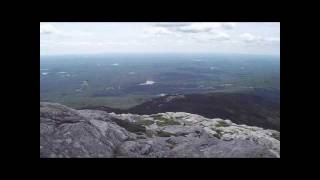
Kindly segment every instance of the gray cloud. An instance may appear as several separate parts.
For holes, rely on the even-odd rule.
[[[221,23],[221,27],[224,29],[229,30],[229,29],[233,29],[238,25],[235,23]]]
[[[159,24],[155,24],[155,26],[165,28],[169,31],[173,32],[188,33],[213,33],[218,30],[230,30],[236,27],[236,23],[157,23]]]
[[[160,27],[164,27],[168,28],[177,27],[189,26],[191,23],[158,23],[154,25],[154,26]]]

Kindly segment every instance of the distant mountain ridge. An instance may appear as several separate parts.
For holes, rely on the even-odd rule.
[[[102,110],[107,112],[122,113],[129,113],[143,115],[170,112],[184,112],[201,115],[207,118],[218,118],[229,119],[235,123],[261,127],[269,129],[280,130],[280,104],[257,95],[244,94],[240,93],[210,93],[206,94],[190,94],[184,95],[178,94],[172,95],[168,95],[154,99],[133,107],[125,110],[101,106],[87,106],[80,109],[87,109]]]

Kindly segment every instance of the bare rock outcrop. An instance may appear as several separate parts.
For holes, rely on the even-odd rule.
[[[131,157],[144,158],[247,158],[280,157],[280,132],[273,130],[268,130],[252,126],[240,125],[234,123],[229,120],[205,118],[199,115],[181,112],[170,112],[147,115],[123,114],[108,113],[104,111],[94,110],[75,110],[59,104],[53,103],[44,103],[40,102],[40,157],[45,158],[85,157],[122,158]]]

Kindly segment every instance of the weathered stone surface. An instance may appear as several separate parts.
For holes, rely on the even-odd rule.
[[[125,140],[129,139],[130,135],[122,128],[111,122],[99,120],[89,119],[89,116],[83,112],[78,112],[74,110],[58,104],[46,103],[40,103],[40,157],[113,157],[113,151],[117,145]]]
[[[51,103],[40,103],[40,157],[58,158],[69,157],[105,157],[103,158],[118,157],[155,158],[161,157],[168,158],[223,158],[280,157],[280,132],[273,130],[268,130],[256,127],[243,125],[237,125],[229,120],[215,119],[209,119],[198,115],[181,112],[169,112],[150,115],[118,114],[95,110],[75,110],[59,104]]]

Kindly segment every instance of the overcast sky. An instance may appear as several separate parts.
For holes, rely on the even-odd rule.
[[[40,51],[41,55],[67,54],[86,54],[109,53],[231,53],[254,54],[265,54],[280,55],[280,23],[40,23]]]

